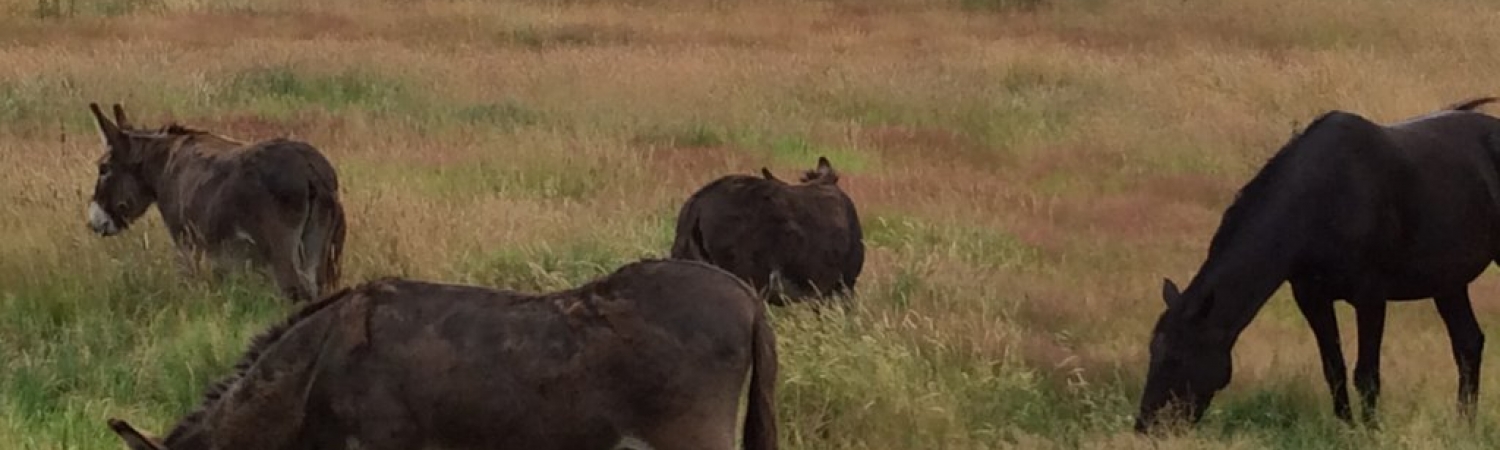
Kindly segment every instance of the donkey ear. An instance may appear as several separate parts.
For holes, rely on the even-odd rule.
[[[769,180],[775,180],[779,181],[769,169],[762,166],[761,173],[764,179]]]
[[[123,440],[131,450],[168,450],[153,439],[146,437],[127,422],[123,420],[111,418],[108,422],[109,427]]]
[[[1171,280],[1165,277],[1163,280],[1162,296],[1167,309],[1175,309],[1180,303],[1181,294],[1177,285]]]
[[[113,144],[119,141],[121,134],[120,128],[113,122],[110,121],[104,114],[97,103],[90,103],[89,106],[91,111],[95,117],[100,128],[101,133],[107,142]]]
[[[830,163],[826,157],[820,156],[818,160],[817,171],[818,175],[827,176],[834,174],[834,170]]]
[[[113,109],[116,126],[121,129],[130,129],[132,126],[127,118],[124,110],[121,104],[117,103],[113,105]]]

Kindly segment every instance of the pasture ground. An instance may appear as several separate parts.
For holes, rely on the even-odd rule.
[[[1429,301],[1393,306],[1385,342],[1383,430],[1346,429],[1332,418],[1310,333],[1283,288],[1239,341],[1233,381],[1196,432],[1155,445],[1129,433],[1163,276],[1188,282],[1222,213],[1238,188],[1295,129],[1326,109],[1343,108],[1389,122],[1465,98],[1500,93],[1500,5],[1487,0],[1364,1],[1238,0],[1193,3],[1176,0],[752,0],[492,1],[0,0],[0,415],[0,447],[23,449],[116,449],[103,419],[118,415],[160,434],[237,358],[251,336],[289,310],[254,280],[216,287],[177,278],[156,211],[123,236],[103,240],[87,232],[84,211],[101,148],[85,104],[123,102],[140,125],[172,120],[249,140],[290,134],[323,148],[340,169],[350,222],[346,282],[391,274],[540,291],[570,286],[638,257],[665,255],[677,206],[692,190],[717,176],[769,166],[785,178],[826,154],[845,173],[843,184],[862,210],[870,252],[855,313],[822,322],[797,308],[777,310],[782,366],[780,408],[785,449],[1173,448],[1492,448],[1500,444],[1500,367],[1484,371],[1479,425],[1471,431],[1454,425],[1456,376],[1445,333]],[[1500,336],[1500,276],[1488,273],[1473,289],[1480,321],[1491,336]],[[1339,308],[1347,348],[1354,342],[1350,309]]]

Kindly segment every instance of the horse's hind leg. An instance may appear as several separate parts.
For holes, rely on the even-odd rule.
[[[1347,387],[1347,368],[1342,351],[1336,316],[1333,307],[1333,297],[1320,290],[1301,283],[1292,283],[1295,300],[1300,310],[1313,332],[1320,353],[1325,380],[1331,390],[1335,416],[1349,424],[1353,421]]]
[[[1477,400],[1484,336],[1475,318],[1467,289],[1463,287],[1450,294],[1435,297],[1435,303],[1448,331],[1454,357],[1457,364],[1459,375],[1458,404],[1460,414],[1467,420],[1472,421]]]
[[[1386,300],[1381,298],[1369,298],[1360,303],[1355,303],[1355,308],[1358,332],[1358,358],[1354,372],[1354,384],[1361,397],[1362,403],[1362,414],[1367,424],[1377,425],[1376,408],[1380,391],[1380,356],[1386,313]]]

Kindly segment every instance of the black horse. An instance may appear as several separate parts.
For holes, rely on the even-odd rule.
[[[1351,112],[1333,111],[1323,114],[1280,149],[1242,190],[1223,216],[1204,262],[1186,290],[1180,292],[1172,281],[1164,280],[1163,296],[1167,306],[1155,325],[1150,343],[1150,363],[1135,429],[1145,433],[1163,420],[1163,412],[1184,413],[1189,421],[1198,422],[1215,393],[1231,379],[1231,347],[1271,294],[1287,281],[1317,341],[1336,416],[1352,424],[1345,365],[1333,305],[1337,299],[1347,300],[1355,309],[1359,333],[1358,358],[1353,377],[1366,421],[1372,420],[1380,388],[1379,357],[1387,301],[1433,298],[1448,330],[1459,374],[1458,402],[1461,415],[1471,418],[1477,396],[1483,338],[1470,304],[1467,287],[1500,253],[1500,119],[1473,110],[1496,99],[1478,98],[1396,124],[1380,125]]]

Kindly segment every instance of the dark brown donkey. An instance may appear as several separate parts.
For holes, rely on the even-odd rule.
[[[307,450],[530,449],[728,450],[734,447],[742,389],[749,384],[742,448],[752,450],[777,449],[774,396],[777,368],[775,336],[763,304],[743,281],[715,267],[691,261],[643,260],[574,289],[537,295],[466,286],[388,279],[369,282],[314,302],[256,339],[232,375],[211,388],[202,407],[181,420],[164,440],[149,439],[124,421],[109,419],[109,426],[135,450]]]
[[[90,228],[108,237],[122,232],[154,203],[186,264],[193,267],[204,258],[219,271],[249,261],[270,273],[284,294],[294,300],[310,300],[339,284],[340,257],[345,237],[345,222],[335,170],[326,158],[309,144],[278,138],[250,144],[174,124],[154,130],[132,128],[120,104],[114,105],[114,122],[105,116],[97,104],[90,104],[108,149],[98,164],[98,177],[88,214]]]
[[[805,172],[798,184],[785,183],[762,167],[761,176],[731,175],[717,179],[693,194],[683,205],[678,215],[671,257],[708,262],[740,276],[769,298],[773,304],[782,305],[785,299],[798,300],[846,293],[853,289],[864,263],[864,247],[858,213],[852,201],[838,186],[839,176],[826,158],[819,157],[817,169]]]
[[[1467,286],[1500,255],[1500,119],[1471,110],[1496,99],[1484,97],[1392,125],[1380,125],[1351,112],[1326,112],[1280,149],[1242,190],[1224,214],[1201,268],[1183,292],[1168,279],[1162,288],[1166,307],[1155,326],[1150,344],[1151,358],[1135,429],[1148,432],[1168,409],[1196,423],[1214,395],[1231,380],[1231,350],[1239,335],[1282,282],[1289,282],[1296,302],[1315,336],[1336,416],[1352,423],[1346,368],[1334,311],[1335,300],[1347,300],[1355,309],[1359,339],[1354,384],[1361,396],[1366,421],[1373,419],[1380,388],[1379,364],[1387,301],[1432,298],[1447,328],[1458,369],[1458,403],[1462,414],[1471,419],[1476,402],[1484,338],[1471,307]]]

